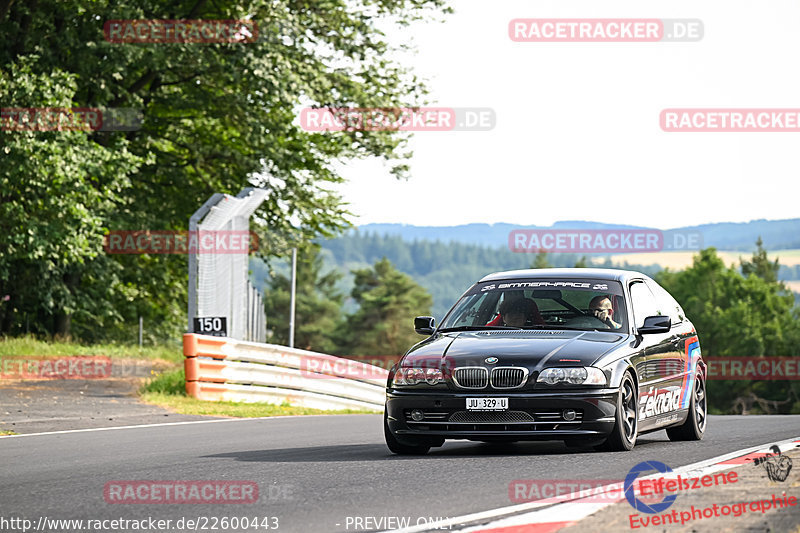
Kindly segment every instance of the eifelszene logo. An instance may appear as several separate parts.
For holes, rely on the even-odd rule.
[[[658,461],[645,461],[634,466],[627,475],[624,482],[624,493],[627,500],[635,510],[651,514],[657,514],[665,510],[671,506],[677,498],[677,494],[670,494],[664,497],[663,501],[653,504],[648,504],[637,498],[634,492],[634,483],[641,473],[648,472],[655,470],[661,473],[673,472],[666,464]]]

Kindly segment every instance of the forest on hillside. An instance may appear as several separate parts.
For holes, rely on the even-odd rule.
[[[338,238],[321,241],[326,264],[345,273],[345,281],[341,287],[347,291],[348,272],[352,269],[368,266],[385,257],[400,271],[407,274],[429,291],[433,298],[433,316],[440,320],[452,304],[469,286],[486,274],[499,271],[530,268],[537,254],[511,252],[507,247],[491,247],[474,244],[420,240],[408,241],[396,235],[389,235],[367,232],[352,231]],[[571,254],[547,254],[547,262],[554,267],[572,267],[578,264],[595,267],[633,269],[652,276],[662,270],[660,266],[633,264],[626,262],[617,263],[605,257],[601,258]],[[778,279],[785,280],[800,279],[800,266],[790,267],[779,265]],[[751,244],[751,251],[756,245]]]

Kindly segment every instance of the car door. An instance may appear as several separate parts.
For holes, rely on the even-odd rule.
[[[640,378],[639,415],[639,423],[640,431],[664,425],[680,399],[680,387],[675,384],[673,374],[680,368],[671,368],[675,363],[677,349],[672,331],[666,333],[641,335],[645,357],[644,373]],[[645,317],[662,315],[659,303],[644,279],[632,281],[630,286],[631,300],[635,328],[642,327]]]
[[[647,281],[658,302],[661,312],[671,318],[672,326],[670,333],[670,340],[673,346],[668,359],[667,368],[669,374],[667,381],[670,387],[679,387],[681,392],[679,409],[687,409],[689,405],[690,395],[693,389],[693,383],[699,356],[699,344],[697,335],[690,321],[686,318],[682,308],[670,294],[653,280]]]

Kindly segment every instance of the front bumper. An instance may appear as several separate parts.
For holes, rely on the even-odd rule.
[[[386,408],[388,428],[398,439],[413,438],[492,440],[603,440],[614,428],[618,389],[596,389],[576,391],[541,392],[507,392],[463,393],[451,391],[411,391],[388,389]],[[471,397],[505,397],[509,399],[507,411],[474,412],[466,410],[466,400]],[[422,421],[411,420],[410,412],[415,409],[423,410],[425,417]],[[564,409],[571,409],[577,412],[576,420],[569,421],[563,419]]]

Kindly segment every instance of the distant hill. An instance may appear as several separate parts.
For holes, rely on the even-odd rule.
[[[370,265],[385,256],[401,271],[410,275],[434,296],[433,314],[439,319],[465,289],[485,274],[495,271],[530,268],[536,254],[515,253],[508,249],[508,232],[524,227],[510,224],[472,224],[444,227],[420,226],[396,224],[367,224],[338,238],[322,241],[326,263],[345,272]],[[672,229],[668,232],[702,232],[704,247],[713,246],[732,253],[723,254],[726,264],[737,263],[739,251],[745,257],[755,249],[755,242],[760,235],[767,249],[800,249],[800,219],[774,221],[759,220],[746,223],[723,223]],[[661,256],[682,255],[691,258],[691,253],[678,254],[666,252],[662,254],[627,254],[609,258],[609,254],[585,254],[594,266],[628,268],[653,275],[664,266],[643,256]],[[550,226],[524,226],[530,228],[594,229],[637,228],[633,226],[614,225],[585,221],[563,221]],[[779,278],[785,280],[800,280],[800,267],[794,255],[783,254]],[[572,267],[584,254],[549,254],[548,259],[553,266]],[[349,292],[353,278],[349,274],[342,286],[343,292]]]
[[[353,231],[339,238],[322,241],[323,255],[326,264],[347,273],[354,269],[369,267],[383,257],[388,258],[399,270],[408,274],[431,293],[434,301],[432,311],[437,320],[443,318],[445,312],[469,286],[489,272],[530,268],[536,254],[514,253],[506,247],[493,247],[455,242],[444,243],[426,239],[409,242],[398,236]],[[556,267],[572,267],[582,257],[576,254],[556,254],[548,256],[549,263]],[[661,269],[655,265],[647,266],[622,263],[620,267],[636,269],[651,275]],[[348,275],[342,287],[344,293],[349,293],[352,287],[352,275]],[[609,259],[596,261],[595,266],[615,267]]]
[[[361,234],[371,233],[382,235],[400,236],[405,241],[423,240],[460,243],[485,246],[493,248],[507,246],[509,232],[516,229],[597,229],[644,228],[639,226],[609,224],[587,221],[561,221],[549,226],[523,226],[503,223],[489,224],[469,224],[453,226],[421,226],[379,223],[362,225],[358,228]],[[761,219],[743,223],[726,222],[668,229],[672,232],[689,232],[696,231],[702,234],[704,247],[713,246],[721,250],[742,251],[750,251],[759,235],[763,239],[765,248],[769,250],[800,248],[800,218],[780,220],[767,220]]]

